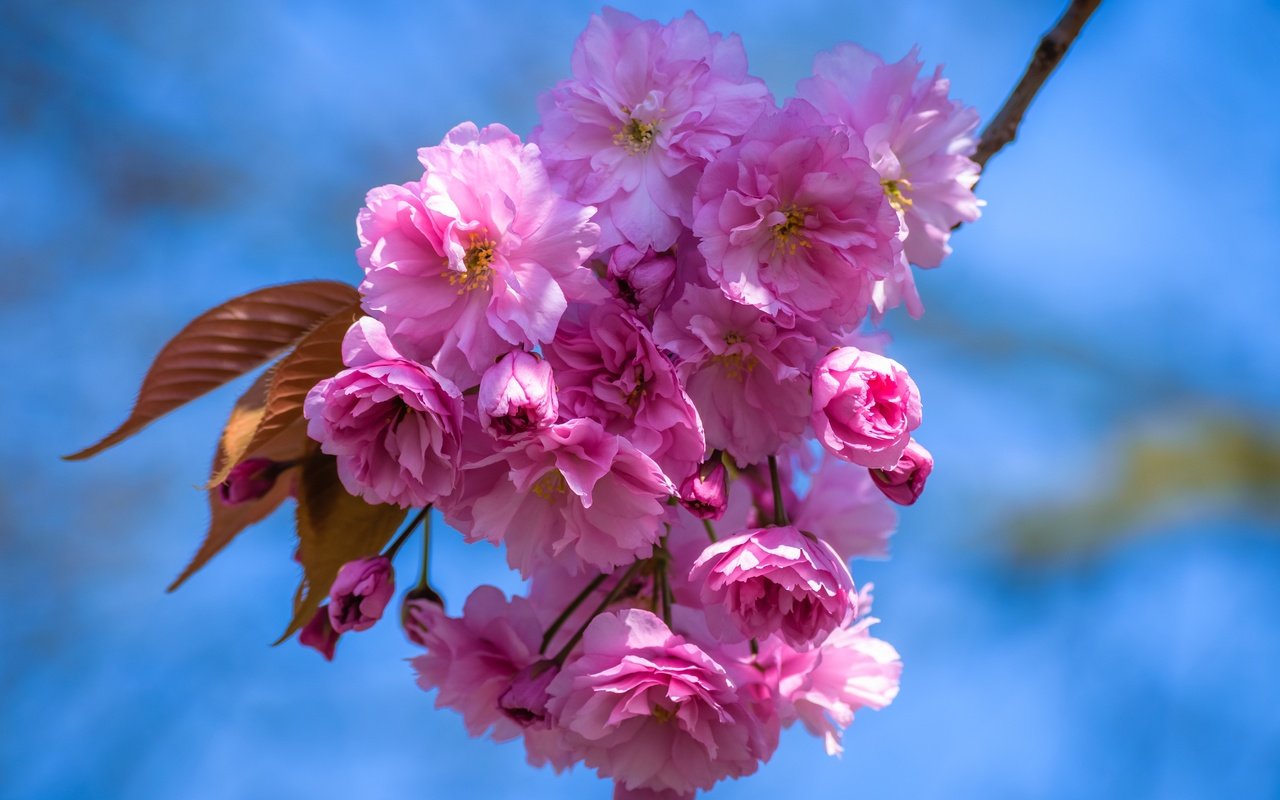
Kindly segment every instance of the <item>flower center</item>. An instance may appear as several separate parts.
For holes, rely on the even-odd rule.
[[[811,209],[791,204],[780,210],[785,216],[785,221],[773,226],[772,231],[775,240],[774,251],[794,255],[799,248],[809,248],[811,245],[805,233],[804,221]]]
[[[906,208],[912,206],[913,202],[907,194],[912,188],[910,182],[904,178],[899,179],[884,179],[880,182],[893,208],[900,213],[904,212]]]
[[[725,353],[713,357],[712,362],[722,365],[726,376],[734,380],[743,380],[745,376],[752,372],[759,362],[755,356],[737,351],[730,353]],[[723,339],[726,345],[731,348],[744,342],[745,338],[739,333],[734,330],[724,335]]]
[[[629,155],[641,154],[647,152],[653,144],[657,131],[657,122],[645,122],[632,116],[621,130],[616,133],[613,138],[614,144],[624,148]],[[629,108],[623,108],[624,113],[630,113]]]
[[[550,502],[558,496],[567,493],[567,483],[562,473],[556,468],[541,477],[532,487],[532,491],[537,497]]]
[[[658,705],[653,708],[652,713],[653,718],[660,723],[664,724],[669,722],[675,717],[675,710],[661,705]]]
[[[489,287],[493,270],[492,265],[495,255],[495,243],[484,234],[471,233],[463,260],[465,271],[451,271],[447,278],[450,284],[458,287],[457,291],[459,295],[471,292],[476,289]]]

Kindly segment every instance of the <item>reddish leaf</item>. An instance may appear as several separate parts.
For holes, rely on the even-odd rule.
[[[238,297],[203,314],[187,326],[160,351],[145,378],[131,414],[122,425],[99,442],[64,458],[71,460],[84,459],[126,439],[157,418],[255,368],[289,347],[321,322],[359,299],[354,287],[334,281],[311,281],[266,288]]]
[[[328,593],[340,567],[348,561],[377,554],[390,539],[405,517],[406,510],[390,505],[371,505],[347,492],[338,478],[335,459],[316,451],[302,463],[297,492],[297,530],[299,538],[299,555],[304,571],[303,579],[295,595],[293,619],[277,644],[286,640],[310,620]]]
[[[210,511],[210,524],[204,540],[193,559],[167,589],[172,592],[229,544],[241,531],[272,513],[290,494],[297,480],[298,468],[292,467],[281,473],[271,491],[259,499],[227,507],[221,500],[217,486],[207,492]],[[264,412],[267,389],[273,372],[267,370],[237,402],[232,411],[216,452],[212,468],[216,473],[226,462],[228,449],[242,449],[257,428]],[[288,462],[301,460],[309,446],[303,425],[299,423],[287,428],[253,451],[252,455]]]
[[[302,420],[303,402],[308,392],[321,380],[332,376],[343,369],[341,343],[347,330],[360,314],[359,303],[352,303],[319,324],[303,337],[292,350],[272,368],[263,412],[249,436],[237,439],[234,444],[228,439],[227,458],[220,469],[214,471],[208,485],[213,488],[224,481],[232,468],[283,431]]]

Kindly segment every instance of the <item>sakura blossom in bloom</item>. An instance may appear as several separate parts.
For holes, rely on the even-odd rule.
[[[740,466],[757,463],[803,434],[809,417],[809,369],[818,356],[818,343],[804,327],[786,327],[754,308],[732,302],[717,289],[688,286],[669,312],[660,312],[654,322],[654,339],[677,357],[678,372],[701,418],[708,448],[726,450]]]
[[[854,614],[855,591],[848,568],[831,546],[789,525],[750,530],[709,545],[695,563],[689,575],[690,582],[701,583],[704,606],[724,609],[735,631],[722,624],[714,631],[731,641],[746,638],[763,638],[776,633],[795,649],[810,649]]]
[[[568,746],[603,777],[613,778],[628,791],[645,790],[690,796],[698,789],[708,790],[720,779],[751,774],[771,755],[776,742],[776,719],[759,720],[722,665],[697,646],[671,631],[660,618],[647,611],[631,609],[599,615],[586,629],[580,654],[569,660],[549,688],[548,710],[559,726]]]
[[[850,327],[860,322],[869,306],[875,284],[891,273],[901,248],[898,219],[861,147],[845,129],[831,127],[807,102],[790,102],[782,110],[762,117],[737,144],[721,152],[708,167],[698,185],[693,228],[713,278],[731,300],[758,308],[789,326],[797,319],[818,320],[831,327]]]
[[[572,574],[587,566],[606,571],[652,554],[667,500],[676,491],[656,463],[624,438],[607,432],[595,419],[574,419],[543,430],[493,457],[509,465],[509,473],[497,479],[484,461],[473,468],[489,478],[467,483],[468,507],[454,511],[453,522],[472,540],[504,541],[509,564],[527,577],[543,560],[559,559]]]
[[[683,389],[674,365],[656,346],[647,328],[618,303],[606,303],[581,311],[580,319],[566,316],[555,339],[545,350],[548,362],[553,366],[560,392],[559,397],[568,415],[598,419],[609,432],[623,435],[641,451],[652,458],[673,481],[681,481],[694,471],[703,459],[706,447],[702,424],[694,404]]]
[[[898,695],[902,665],[898,652],[888,643],[870,635],[869,628],[879,620],[869,616],[864,616],[853,624],[833,632],[817,651],[819,656],[797,687],[789,692],[789,699],[799,719],[810,733],[822,737],[828,755],[839,755],[843,752],[842,733],[853,721],[855,713],[860,708],[882,709],[890,704]],[[858,605],[868,614],[871,606],[870,583],[864,589]]]
[[[897,504],[907,506],[914,504],[922,493],[933,466],[933,459],[930,453],[913,438],[893,468],[887,469],[871,469],[869,476],[885,497]]]
[[[888,556],[888,543],[897,526],[897,513],[866,469],[827,454],[811,477],[809,490],[802,500],[790,507],[794,510],[794,523],[799,529],[811,532],[830,545],[847,561],[856,558],[883,558]]]
[[[572,76],[538,99],[542,122],[531,137],[540,147],[555,186],[576,202],[598,206],[602,251],[627,242],[639,249],[668,250],[692,220],[692,197],[704,164],[746,131],[757,117],[774,104],[764,82],[747,74],[746,54],[738,37],[710,33],[701,19],[690,13],[666,25],[608,8],[592,19],[576,43],[572,59]]]
[[[481,378],[477,408],[480,424],[494,437],[508,437],[546,427],[555,422],[559,414],[559,404],[550,364],[535,355],[522,351],[512,351],[486,370]]]
[[[820,442],[829,452],[837,457],[868,468],[887,469],[895,466],[911,439],[911,432],[921,424],[922,408],[917,387],[905,369],[895,360],[853,347],[844,347],[833,351],[821,360],[814,371],[812,381],[813,403],[812,424]]]
[[[406,507],[427,505],[453,490],[459,466],[462,410],[461,394],[455,385],[431,368],[403,359],[391,348],[379,323],[366,317],[354,324],[343,342],[344,362],[351,367],[317,384],[307,395],[304,405],[308,436],[320,443],[323,452],[337,457],[338,474],[347,491],[372,503],[391,503]]]
[[[330,589],[328,608],[333,629],[339,633],[365,630],[373,626],[382,616],[384,610],[394,593],[394,573],[390,559],[380,556],[351,561],[341,567]]]
[[[366,276],[360,287],[365,310],[385,324],[389,337],[403,353],[422,362],[433,361],[439,371],[468,388],[495,359],[514,347],[530,348],[551,340],[569,299],[593,297],[602,293],[591,271],[582,265],[594,250],[599,228],[590,219],[595,210],[564,199],[551,189],[537,146],[524,144],[504,126],[463,123],[448,133],[440,145],[418,151],[425,173],[420,181],[372,189],[357,222],[361,245],[356,254]]]
[[[509,602],[499,589],[491,586],[480,586],[467,598],[461,618],[450,617],[437,605],[424,605],[419,610],[422,618],[420,642],[428,651],[412,660],[420,688],[437,690],[436,708],[448,707],[460,712],[469,735],[478,737],[489,733],[495,741],[507,741],[520,735],[522,727],[502,711],[499,701],[521,671],[538,660],[542,629],[526,599],[514,596]]]
[[[981,169],[970,157],[976,149],[975,131],[979,121],[976,110],[949,99],[950,81],[942,77],[940,66],[931,76],[919,77],[922,64],[915,49],[893,65],[854,44],[845,43],[816,57],[812,76],[798,83],[797,95],[815,105],[831,122],[848,126],[860,138],[871,163],[880,175],[884,192],[902,216],[907,233],[904,248],[905,259],[922,267],[937,267],[951,251],[948,241],[951,229],[960,223],[978,220],[982,203],[972,193]]]

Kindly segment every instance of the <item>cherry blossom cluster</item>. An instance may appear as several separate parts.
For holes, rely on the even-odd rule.
[[[420,685],[461,716],[468,734],[523,742],[531,763],[561,770],[580,763],[614,782],[618,798],[688,798],[724,779],[749,775],[773,755],[782,728],[799,722],[836,754],[857,709],[889,705],[898,691],[901,662],[895,648],[872,635],[871,587],[854,588],[850,559],[885,556],[899,506],[916,502],[933,464],[913,435],[922,419],[918,387],[871,326],[896,305],[922,312],[911,269],[941,264],[953,226],[977,219],[974,111],[951,100],[941,73],[923,74],[915,51],[893,64],[850,44],[820,55],[793,97],[780,104],[749,70],[740,38],[713,33],[692,13],[665,25],[609,9],[592,19],[572,52],[572,75],[539,98],[540,121],[527,142],[501,125],[461,124],[418,154],[423,170],[418,180],[373,189],[358,216],[363,316],[345,335],[342,372],[317,384],[305,401],[308,432],[336,462],[345,489],[369,502],[436,510],[469,541],[503,545],[508,564],[529,582],[525,597],[479,586],[454,616],[425,584],[406,596],[402,615]],[[331,656],[339,635],[373,626],[394,596],[392,559],[402,539],[382,555],[345,564],[302,640]],[[253,495],[273,478],[270,465],[246,462],[225,486],[227,502]]]

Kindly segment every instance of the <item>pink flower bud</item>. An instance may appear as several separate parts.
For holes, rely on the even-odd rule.
[[[260,499],[274,488],[277,476],[290,465],[267,458],[249,458],[234,466],[225,480],[218,486],[219,498],[224,505],[231,506]]]
[[[402,600],[401,609],[401,625],[408,639],[419,646],[426,647],[426,636],[437,618],[444,615],[443,598],[428,585],[409,591]]]
[[[360,631],[370,628],[381,618],[384,609],[394,593],[394,573],[390,560],[382,555],[348,562],[341,567],[330,591],[329,616],[333,629],[340,633],[353,630]]]
[[[522,727],[545,727],[549,696],[548,687],[559,671],[558,665],[550,659],[542,659],[520,670],[513,678],[510,687],[499,697],[499,706],[504,714]]]
[[[491,434],[498,437],[507,437],[546,427],[556,422],[559,411],[558,401],[550,364],[533,354],[522,351],[511,351],[484,372],[480,383],[478,401],[478,413],[481,424]]]
[[[889,469],[869,469],[870,475],[876,485],[887,498],[897,504],[906,506],[914,504],[924,490],[927,479],[933,469],[933,459],[930,453],[912,438],[896,465]]]
[[[314,648],[323,655],[326,660],[332,661],[340,634],[331,625],[329,605],[325,604],[319,607],[311,619],[299,634],[298,640],[300,644]]]
[[[813,400],[811,421],[817,437],[826,449],[838,458],[869,468],[892,469],[911,440],[911,432],[921,424],[922,409],[917,387],[904,368],[897,362],[880,355],[852,347],[840,347],[824,357],[815,368],[812,379]]]
[[[640,250],[630,244],[624,243],[615,248],[611,254],[607,269],[608,276],[616,282],[618,295],[630,306],[642,315],[651,315],[669,292],[676,270],[676,259],[669,253],[655,254],[652,249]]]
[[[680,499],[685,508],[700,519],[717,520],[724,515],[727,505],[727,473],[722,461],[717,458],[707,462],[683,482],[680,488]]]

